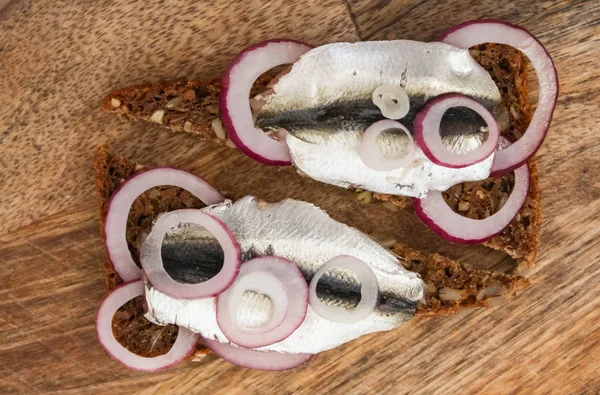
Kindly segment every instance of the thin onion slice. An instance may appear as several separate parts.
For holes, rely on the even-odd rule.
[[[312,309],[319,315],[332,321],[343,323],[355,323],[361,321],[369,316],[374,310],[377,304],[379,295],[379,288],[376,276],[372,269],[363,261],[352,256],[346,255],[341,255],[332,259],[323,265],[315,274],[311,280],[309,288],[309,301]],[[325,273],[332,269],[345,269],[354,273],[358,278],[361,284],[361,299],[357,307],[353,310],[347,310],[342,307],[329,306],[324,304],[319,298],[316,292],[318,282]]]
[[[415,140],[417,144],[431,161],[438,165],[450,168],[461,168],[473,165],[487,159],[496,149],[499,137],[499,129],[496,121],[492,114],[482,105],[472,98],[456,93],[448,93],[437,97],[429,101],[417,114],[414,123]],[[465,107],[471,109],[481,116],[488,126],[488,138],[482,145],[470,151],[462,153],[455,153],[445,147],[442,140],[440,130],[442,118],[447,110],[456,107]]]
[[[242,347],[255,348],[266,346],[283,340],[291,335],[302,323],[306,315],[308,303],[308,287],[302,273],[296,264],[284,258],[273,256],[263,256],[243,263],[240,269],[239,276],[230,288],[217,297],[217,323],[229,341]],[[273,312],[265,324],[254,327],[245,326],[238,321],[238,310],[242,303],[243,296],[246,291],[251,291],[269,296],[273,304]]]
[[[535,69],[538,78],[539,88],[539,97],[536,110],[526,131],[518,140],[507,149],[498,152],[495,156],[491,171],[492,176],[502,175],[524,164],[540,147],[550,126],[558,95],[558,76],[553,60],[545,48],[532,34],[522,27],[498,20],[475,20],[460,24],[448,30],[441,35],[440,41],[462,48],[467,48],[486,43],[495,43],[509,45],[519,50],[525,54]]]
[[[111,261],[115,270],[123,281],[129,281],[140,278],[141,272],[131,256],[126,239],[126,230],[128,217],[131,206],[137,197],[150,188],[163,185],[176,186],[187,190],[206,204],[219,203],[225,199],[222,195],[203,179],[185,171],[171,168],[156,168],[136,174],[123,183],[113,195],[109,203],[105,224],[105,244]]]
[[[276,371],[281,371],[291,369],[299,366],[305,363],[315,355],[309,354],[297,354],[273,352],[273,351],[262,352],[233,346],[229,344],[220,342],[203,337],[202,339],[206,346],[210,348],[217,355],[231,363],[243,367],[257,370]]]
[[[278,39],[265,41],[249,47],[238,54],[223,75],[220,99],[219,103],[224,126],[232,142],[243,152],[250,157],[262,163],[272,165],[291,165],[291,156],[285,140],[281,141],[275,140],[266,135],[262,130],[255,127],[249,101],[250,91],[255,80],[263,73],[277,66],[294,62],[313,47],[309,45],[293,40]]]
[[[170,350],[165,354],[153,358],[140,356],[131,352],[117,341],[113,333],[112,324],[113,317],[119,308],[132,299],[143,294],[144,285],[142,280],[136,280],[121,285],[110,292],[102,302],[96,316],[96,329],[98,338],[101,344],[112,358],[122,363],[129,368],[142,371],[157,371],[165,369],[174,365],[182,361],[194,351],[200,336],[184,328],[180,327],[175,342]]]
[[[235,237],[221,220],[200,210],[190,209],[183,209],[166,213],[160,216],[142,245],[140,253],[140,260],[145,274],[152,285],[158,290],[174,298],[183,299],[191,299],[204,298],[220,294],[232,284],[237,276],[241,262],[241,249]],[[194,284],[186,284],[175,281],[167,272],[164,267],[161,250],[164,238],[168,231],[182,224],[193,224],[203,227],[215,237],[224,252],[224,259],[223,266],[217,275],[203,282]]]
[[[414,155],[414,142],[411,134],[406,127],[397,121],[389,120],[383,120],[375,122],[371,125],[363,132],[358,150],[359,157],[365,165],[374,170],[379,171],[386,171],[396,169],[404,166],[411,162]],[[378,143],[378,139],[381,133],[389,129],[401,130],[405,133],[408,139],[408,151],[404,157],[398,158],[386,158],[383,154]]]
[[[429,191],[428,197],[423,199],[413,199],[413,206],[418,217],[437,234],[449,241],[461,244],[471,244],[480,243],[490,239],[504,230],[517,214],[525,202],[529,189],[530,182],[529,169],[527,163],[514,170],[515,176],[514,187],[507,201],[498,212],[484,219],[471,219],[455,213],[445,201],[441,192],[437,191]],[[501,137],[500,146],[508,146],[508,141]]]

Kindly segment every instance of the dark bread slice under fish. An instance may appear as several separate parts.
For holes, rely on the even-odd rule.
[[[475,269],[437,254],[422,253],[399,243],[391,248],[402,260],[407,268],[420,274],[426,285],[425,301],[417,305],[417,315],[424,316],[452,314],[462,307],[487,306],[496,306],[512,298],[516,293],[529,285],[529,281],[521,276],[498,273],[492,271]],[[141,195],[133,204],[128,217],[126,235],[129,248],[135,261],[139,263],[139,249],[145,237],[150,231],[153,222],[160,213],[185,208],[201,208],[205,205],[188,192],[176,187],[154,187]],[[121,309],[113,320],[113,331],[117,339],[131,351],[143,356],[153,356],[166,353],[177,337],[177,327],[170,325],[163,327],[152,324],[145,319],[141,298],[136,298]],[[110,151],[107,145],[97,148],[94,164],[94,170],[99,208],[100,235],[104,239],[104,223],[110,197],[124,181],[144,167]],[[105,279],[107,290],[111,290],[123,282],[115,272],[107,256],[104,263]],[[199,344],[192,358],[198,359],[209,353],[207,348]]]
[[[157,123],[176,132],[182,131],[196,134],[203,139],[209,139],[224,143],[227,137],[219,117],[218,98],[221,80],[205,80],[163,82],[127,87],[113,91],[104,98],[102,107],[105,111],[127,119]],[[527,62],[522,53],[510,47],[496,44],[484,44],[471,49],[471,54],[490,74],[500,89],[508,123],[507,134],[514,139],[520,137],[529,124],[532,114],[527,77]],[[524,270],[534,266],[540,238],[541,216],[540,192],[535,158],[529,160],[531,184],[527,200],[517,216],[502,233],[487,241],[484,245],[504,252],[516,260],[515,269]],[[481,181],[458,184],[444,193],[445,199],[454,210],[471,218],[480,219],[493,214],[506,201],[514,183],[513,173]],[[411,198],[375,193],[374,197],[379,200],[388,201],[401,208],[411,208]],[[263,76],[254,84],[252,96],[266,89],[271,77]]]

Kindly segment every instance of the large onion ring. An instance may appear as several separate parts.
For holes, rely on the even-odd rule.
[[[279,65],[293,63],[302,55],[313,48],[307,44],[292,40],[277,39],[265,41],[249,47],[238,54],[223,75],[219,102],[223,123],[230,139],[240,150],[250,157],[262,163],[272,165],[291,165],[291,156],[285,141],[279,141],[272,139],[261,130],[255,127],[249,102],[250,90],[255,80],[263,73]]]
[[[150,188],[163,185],[170,185],[179,187],[187,190],[206,204],[218,203],[224,200],[222,195],[203,179],[185,171],[171,168],[156,168],[138,173],[125,181],[113,195],[109,203],[105,224],[105,245],[114,269],[123,281],[129,281],[140,278],[140,270],[131,256],[126,239],[126,229],[128,217],[131,206],[137,197]]]
[[[112,358],[122,363],[129,368],[142,371],[156,371],[165,369],[174,365],[183,360],[195,350],[199,335],[192,332],[182,327],[179,327],[178,335],[171,349],[165,354],[153,358],[143,357],[133,353],[119,343],[114,336],[112,326],[113,316],[119,308],[132,299],[143,294],[144,286],[142,280],[137,280],[120,285],[110,292],[105,298],[101,304],[96,317],[96,329],[98,338],[101,344]]]
[[[263,256],[244,262],[241,267],[238,277],[231,287],[218,296],[216,313],[218,325],[230,342],[245,348],[257,348],[269,345],[283,340],[291,335],[302,323],[306,315],[308,303],[308,287],[302,273],[296,264],[284,258],[273,256]],[[261,327],[247,327],[240,324],[237,318],[237,312],[246,291],[252,291],[270,296],[275,311]]]
[[[504,230],[517,214],[525,202],[528,192],[530,183],[528,163],[514,170],[515,178],[513,190],[503,207],[496,213],[484,219],[474,219],[468,218],[454,212],[444,200],[441,191],[429,191],[427,198],[421,199],[413,198],[413,206],[418,217],[435,232],[446,240],[461,244],[471,244],[480,243],[490,239]],[[507,145],[507,141],[501,137],[501,145]]]
[[[172,297],[180,299],[192,299],[203,298],[218,295],[230,286],[237,276],[241,262],[241,249],[234,236],[224,223],[219,219],[200,210],[192,209],[182,209],[163,214],[158,219],[142,245],[140,252],[140,260],[145,274],[152,285],[158,290]],[[161,251],[164,238],[169,230],[183,223],[202,226],[216,238],[224,252],[224,259],[223,266],[217,275],[203,282],[195,284],[186,284],[178,282],[171,277],[164,268]]]
[[[384,171],[393,170],[407,165],[412,159],[414,155],[414,143],[412,135],[405,126],[398,122],[393,120],[381,120],[372,124],[363,132],[358,150],[358,154],[363,163],[370,168],[377,171]],[[385,158],[379,147],[377,140],[381,133],[390,129],[400,129],[406,134],[409,140],[408,152],[404,157],[396,159],[391,159]]]
[[[495,43],[509,45],[519,50],[525,54],[535,69],[538,78],[539,88],[539,97],[536,110],[526,131],[518,140],[507,149],[497,152],[491,170],[491,175],[496,176],[504,174],[522,165],[539,149],[549,129],[558,94],[558,76],[553,60],[545,48],[532,34],[522,27],[498,20],[475,20],[460,24],[444,32],[439,39],[443,42],[462,48],[467,48],[486,43]]]
[[[461,168],[473,165],[485,160],[496,150],[499,136],[499,129],[496,121],[492,114],[482,105],[472,98],[456,93],[448,93],[437,97],[429,101],[417,114],[414,123],[415,140],[417,144],[431,161],[438,165],[450,168]],[[463,153],[455,153],[447,149],[443,143],[440,132],[441,121],[444,114],[448,109],[455,107],[466,107],[478,113],[488,125],[488,138],[482,145],[470,151]]]
[[[247,368],[258,370],[277,371],[281,371],[291,369],[301,365],[308,361],[314,355],[310,354],[297,354],[273,352],[273,351],[262,352],[233,346],[203,337],[202,339],[206,346],[210,348],[217,355],[233,364]]]
[[[324,318],[337,322],[346,323],[356,323],[368,317],[374,310],[377,304],[379,295],[379,288],[376,276],[372,269],[363,261],[352,256],[346,255],[340,255],[326,262],[315,274],[311,280],[309,288],[309,300],[311,307],[316,313]],[[361,284],[361,299],[358,305],[355,309],[350,311],[340,307],[328,306],[321,302],[316,292],[318,282],[323,275],[328,271],[335,268],[344,269],[351,271],[358,277]]]

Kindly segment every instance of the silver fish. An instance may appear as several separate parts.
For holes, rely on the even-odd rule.
[[[324,263],[341,254],[352,255],[366,262],[376,274],[380,292],[378,307],[363,321],[352,324],[334,322],[317,315],[309,305],[305,320],[299,328],[285,340],[259,349],[293,353],[316,353],[333,348],[368,333],[390,330],[409,320],[414,314],[416,303],[423,298],[423,283],[418,274],[407,271],[393,254],[359,231],[332,219],[323,211],[309,203],[289,199],[273,204],[268,204],[253,197],[246,197],[234,203],[227,201],[202,209],[223,221],[235,236],[241,247],[244,261],[256,256],[273,255],[284,257],[296,263],[308,282]],[[166,270],[179,282],[197,282],[214,274],[222,259],[210,236],[200,228],[185,225],[166,237],[163,246],[163,258]],[[216,298],[209,298],[191,301],[172,298],[156,290],[150,283],[146,283],[147,319],[159,324],[176,324],[221,342],[229,342],[216,323]],[[360,283],[351,273],[332,269],[320,281],[316,291],[322,302],[352,310],[360,301]],[[238,317],[243,324],[253,326],[265,321],[272,310],[270,298],[253,292],[246,292]],[[191,239],[200,236],[195,246],[191,246]],[[200,252],[205,248],[211,251],[205,255]]]
[[[377,192],[418,197],[425,197],[428,190],[444,190],[460,182],[484,179],[489,175],[493,157],[475,165],[460,169],[449,169],[433,164],[417,146],[412,162],[404,167],[390,171],[375,171],[364,165],[358,156],[358,148],[361,134],[370,125],[384,117],[372,101],[372,93],[379,86],[389,84],[403,87],[409,96],[410,108],[409,114],[399,121],[412,132],[414,116],[427,100],[445,93],[456,92],[472,97],[492,111],[501,102],[500,92],[488,73],[471,57],[468,51],[442,43],[426,43],[404,40],[390,41],[328,44],[309,51],[296,62],[288,73],[280,77],[272,89],[260,96],[261,103],[256,108],[256,125],[267,130],[284,130],[288,132],[286,138],[295,166],[305,174],[317,180],[344,187],[358,187]],[[485,141],[487,129],[481,118],[472,111],[459,107],[448,111],[442,120],[441,132],[445,145],[454,152],[464,152],[477,147]],[[406,137],[393,133],[378,140],[383,154],[399,150],[406,145]]]

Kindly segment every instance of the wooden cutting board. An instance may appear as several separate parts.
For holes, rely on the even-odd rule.
[[[446,2],[341,0],[263,1],[89,1],[12,0],[0,14],[0,236],[0,393],[307,393],[597,393],[600,389],[600,220],[600,145],[597,140],[600,76],[596,65],[600,54],[600,3],[595,1],[539,2],[450,1]],[[222,191],[235,183],[238,189],[272,200],[291,197],[312,201],[345,222],[369,233],[383,232],[400,240],[408,238],[425,249],[438,250],[462,261],[485,266],[511,263],[506,257],[481,247],[467,248],[446,244],[421,225],[409,211],[390,212],[383,224],[374,222],[386,208],[378,204],[363,205],[349,192],[303,179],[292,172],[261,166],[232,149],[200,142],[184,134],[171,134],[147,124],[122,123],[99,110],[101,97],[113,88],[165,79],[217,76],[234,54],[245,46],[265,38],[290,37],[313,43],[401,38],[431,40],[444,29],[462,21],[482,17],[501,18],[527,27],[545,44],[558,66],[561,91],[552,129],[538,156],[545,217],[537,267],[529,274],[534,284],[510,304],[494,309],[472,309],[450,317],[416,319],[393,332],[373,334],[323,354],[307,367],[279,374],[244,370],[212,356],[197,364],[184,364],[159,374],[130,372],[108,357],[97,342],[94,329],[94,313],[104,293],[101,265],[105,253],[99,239],[91,168],[92,150],[107,141],[118,151],[142,163],[180,166],[204,177]]]

